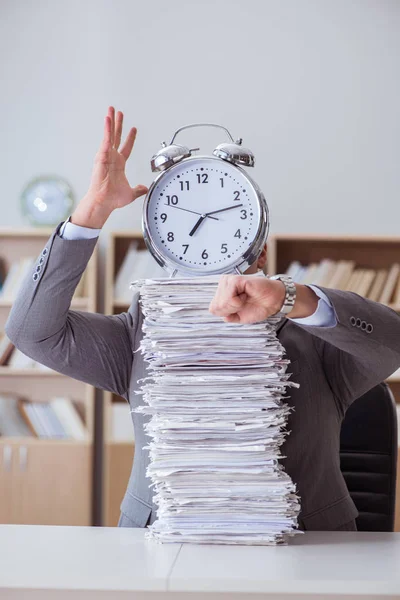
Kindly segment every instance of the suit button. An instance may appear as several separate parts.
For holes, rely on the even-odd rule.
[[[373,329],[373,325],[369,323],[368,322],[366,329],[367,333],[372,333]]]
[[[48,253],[48,249],[46,248],[44,248],[42,252],[42,256],[44,256]]]
[[[357,318],[356,322],[356,326],[359,327],[361,326],[361,319],[359,318]]]
[[[38,272],[38,274],[41,270],[41,265],[38,265],[36,268],[36,272]]]
[[[354,326],[356,325],[356,320],[354,316],[351,316],[350,319],[351,325]]]
[[[361,324],[361,329],[365,331],[367,328],[367,323],[364,321],[362,321]]]
[[[44,258],[42,255],[39,260],[39,263],[42,264],[43,264],[45,259]]]
[[[38,273],[35,272],[33,275],[33,280],[36,281],[37,281],[37,280],[39,277]]]

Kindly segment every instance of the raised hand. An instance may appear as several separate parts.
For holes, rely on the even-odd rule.
[[[115,107],[109,107],[104,123],[104,133],[102,142],[95,158],[90,185],[88,191],[71,217],[71,221],[76,224],[94,228],[101,228],[114,209],[123,207],[129,204],[139,197],[147,193],[148,189],[143,185],[138,185],[132,188],[127,179],[125,172],[125,166],[133,148],[137,132],[135,127],[131,128],[121,148],[120,149],[123,121],[123,113],[119,110],[115,116]]]

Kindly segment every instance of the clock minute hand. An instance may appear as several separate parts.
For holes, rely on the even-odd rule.
[[[165,204],[165,206],[171,207],[177,209],[194,214],[201,216],[202,216],[202,213],[201,213],[187,209],[170,204]],[[209,218],[216,220],[220,220],[216,217],[214,217],[210,216]],[[207,214],[206,216],[208,216]]]
[[[211,215],[227,211],[238,207],[242,207],[244,205],[242,204],[236,204],[225,208],[210,212],[205,214],[206,218],[207,217],[213,218],[209,215]]]

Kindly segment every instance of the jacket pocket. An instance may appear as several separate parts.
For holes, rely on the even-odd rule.
[[[121,511],[132,523],[132,527],[137,527],[142,528],[146,527],[150,520],[152,511],[152,507],[137,497],[132,495],[131,493],[127,492],[125,496],[121,505]]]

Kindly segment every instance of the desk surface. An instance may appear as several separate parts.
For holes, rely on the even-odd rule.
[[[0,525],[0,598],[32,600],[63,599],[134,599],[185,598],[214,600],[223,597],[235,600],[263,598],[285,600],[291,598],[313,599],[352,598],[400,598],[400,533],[309,532],[295,537],[288,546],[268,547],[180,545],[160,545],[144,538],[144,529]]]

